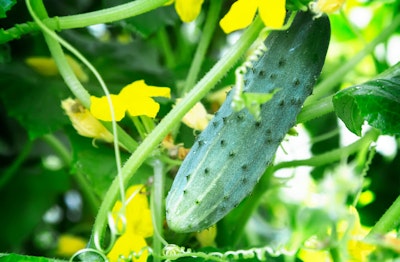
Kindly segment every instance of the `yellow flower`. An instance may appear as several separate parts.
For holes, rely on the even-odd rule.
[[[201,102],[197,102],[193,108],[189,110],[182,119],[182,122],[192,129],[201,131],[205,129],[208,124],[211,117],[209,115],[206,110],[204,106]],[[177,99],[177,103],[179,103],[181,99]]]
[[[111,262],[118,261],[119,256],[127,257],[134,252],[139,255],[138,252],[142,251],[142,254],[137,258],[133,258],[132,261],[136,261],[143,262],[147,261],[148,254],[147,250],[143,250],[147,245],[145,238],[153,236],[153,229],[151,215],[145,189],[143,185],[133,185],[126,192],[126,208],[125,212],[126,224],[125,230],[115,243],[113,247],[107,255]],[[122,202],[117,201],[114,206],[112,212],[115,214],[121,210],[122,206]],[[121,222],[117,226],[118,230],[122,230],[123,226]],[[114,214],[114,219],[117,217]]]
[[[156,87],[145,84],[144,80],[138,80],[124,87],[118,95],[111,95],[111,99],[113,104],[116,121],[120,121],[125,115],[126,110],[131,116],[145,115],[154,118],[158,112],[160,107],[158,103],[154,101],[151,97],[165,97],[170,98],[170,89],[166,87]],[[112,120],[106,95],[100,98],[91,96],[91,106],[90,111],[96,118],[105,121],[110,121]]]
[[[274,29],[280,29],[283,25],[286,13],[285,4],[286,0],[239,0],[232,5],[230,10],[220,22],[221,27],[225,33],[229,33],[247,27],[252,22],[257,10],[260,16],[266,27]]]
[[[216,225],[215,225],[196,233],[195,237],[199,242],[201,246],[202,247],[214,247],[215,245],[215,239],[217,235],[217,229]]]
[[[309,6],[312,11],[317,14],[317,17],[321,16],[324,13],[328,14],[333,13],[339,10],[342,6],[346,0],[318,0],[315,2],[310,2]]]
[[[66,257],[70,257],[78,251],[84,248],[85,248],[87,241],[84,239],[80,237],[72,235],[66,234],[62,234],[58,239],[58,244],[57,248],[56,253],[59,256]]]
[[[80,104],[78,100],[75,100],[71,98],[67,98],[61,102],[61,107],[62,107],[72,123],[73,127],[77,130],[78,134],[87,137],[103,140],[107,142],[113,142],[113,135],[92,115],[84,106]]]
[[[38,73],[44,76],[55,76],[59,74],[59,71],[57,66],[53,58],[49,57],[30,57],[25,60],[25,63]],[[76,60],[71,57],[67,55],[66,54],[66,59],[68,63],[71,67],[73,71],[76,75],[79,80],[83,82],[87,82],[89,78],[80,65]]]
[[[167,3],[167,5],[172,3],[175,2],[175,7],[176,11],[180,18],[183,22],[190,22],[196,19],[198,15],[199,15],[201,11],[201,7],[204,1],[205,0],[172,0]]]

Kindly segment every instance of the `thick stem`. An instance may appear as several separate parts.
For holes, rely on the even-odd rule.
[[[125,4],[123,4],[113,7],[96,11],[86,13],[68,16],[61,17],[57,17],[53,19],[46,19],[44,22],[49,28],[57,30],[70,29],[77,28],[81,28],[97,24],[114,22],[139,15],[150,11],[160,7],[164,5],[168,0],[137,0],[135,1],[131,1]]]
[[[113,22],[142,14],[162,6],[169,0],[154,0],[150,1],[146,0],[137,0],[124,4],[109,8],[82,14],[60,17],[48,18],[47,15],[43,21],[46,26],[52,30],[57,30],[59,31],[64,29],[83,28],[92,25]],[[19,38],[23,35],[29,33],[40,30],[40,27],[35,22],[29,22],[22,24],[18,24],[11,28],[3,31],[0,35],[0,44]]]
[[[263,24],[258,17],[249,28],[245,32],[236,44],[230,48],[228,52],[197,84],[164,118],[152,132],[147,137],[140,145],[127,161],[122,170],[123,179],[125,183],[130,180],[140,166],[152,153],[162,140],[174,127],[189,110],[212,89],[215,85],[227,72],[246,51],[257,37],[263,26]],[[116,199],[118,191],[118,180],[114,179],[103,201],[94,225],[94,235],[98,234],[98,238],[102,239],[107,219],[107,213],[112,207]]]
[[[382,235],[387,233],[400,225],[400,196],[398,196],[396,200],[394,202],[378,221],[374,226],[366,237],[367,241],[368,239],[372,239],[377,235]]]
[[[216,26],[218,23],[219,15],[218,15],[221,9],[222,4],[222,0],[214,0],[210,1],[210,5],[206,21],[203,27],[203,32],[193,60],[184,86],[182,94],[186,93],[193,87],[196,82],[207,51],[213,35],[215,31]]]

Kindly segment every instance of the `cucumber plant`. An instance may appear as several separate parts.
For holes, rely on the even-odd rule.
[[[250,194],[267,167],[271,163],[277,149],[289,129],[295,125],[297,116],[306,98],[312,93],[313,87],[322,69],[330,39],[330,26],[329,19],[325,17],[314,19],[312,14],[308,12],[299,12],[288,30],[271,32],[265,41],[267,50],[245,75],[243,93],[275,93],[271,99],[260,106],[260,120],[254,118],[247,108],[237,111],[233,110],[232,103],[233,91],[228,95],[226,100],[207,127],[199,136],[180,168],[167,197],[166,210],[167,221],[170,228],[178,232],[192,232],[204,229],[212,225],[218,221]]]

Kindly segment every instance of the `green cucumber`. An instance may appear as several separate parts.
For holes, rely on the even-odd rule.
[[[270,165],[278,147],[289,129],[295,125],[297,116],[305,100],[312,92],[313,87],[322,69],[330,39],[330,26],[329,19],[325,17],[314,19],[312,14],[302,12],[297,14],[290,28],[286,31],[273,31],[267,38],[265,42],[267,50],[244,76],[244,92],[255,93],[271,93],[277,91],[270,100],[261,105],[260,114],[261,120],[257,121],[246,108],[236,112],[231,107],[233,92],[229,94],[225,102],[206,128],[200,135],[182,164],[167,197],[166,208],[166,216],[169,227],[176,232],[193,232],[207,228],[221,219],[251,193],[254,187],[264,172],[267,166]]]

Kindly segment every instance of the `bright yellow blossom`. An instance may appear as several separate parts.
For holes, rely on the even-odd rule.
[[[166,87],[158,87],[145,84],[144,80],[138,80],[124,87],[118,95],[111,95],[111,98],[114,110],[116,121],[120,121],[125,115],[126,111],[132,116],[146,115],[153,118],[157,115],[160,107],[158,103],[153,100],[152,97],[165,97],[170,98],[170,89]],[[91,96],[91,104],[90,111],[96,118],[105,121],[112,121],[111,115],[107,98],[106,96],[99,98]]]
[[[125,211],[126,225],[125,230],[115,243],[112,249],[107,255],[111,262],[117,261],[120,256],[128,257],[133,252],[137,253],[143,251],[139,258],[133,258],[132,261],[144,262],[147,261],[148,254],[147,250],[143,250],[147,245],[145,238],[153,236],[153,230],[151,214],[145,189],[143,185],[133,185],[126,192],[126,207]],[[114,206],[112,211],[114,215],[122,209],[122,202],[117,201]],[[118,223],[117,227],[119,231],[123,228],[122,224]],[[115,215],[113,219],[117,219]]]
[[[168,2],[167,1],[167,5],[175,2],[175,7],[176,11],[180,18],[183,22],[190,22],[196,19],[198,15],[199,15],[201,11],[201,7],[204,1],[205,0],[172,0]]]
[[[87,137],[103,140],[107,142],[113,142],[113,136],[86,108],[77,100],[71,99],[73,98],[69,98],[62,101],[61,104],[62,107],[72,123],[73,127],[77,130],[78,134]]]
[[[44,76],[55,76],[59,74],[59,71],[57,66],[53,58],[49,57],[28,57],[25,61],[25,63],[35,71],[40,74]],[[80,64],[73,58],[67,55],[65,57],[68,63],[71,67],[73,71],[76,75],[79,80],[83,82],[88,82],[89,78],[82,68]]]
[[[58,243],[56,253],[58,256],[65,257],[70,257],[78,251],[84,248],[85,248],[87,241],[81,237],[76,236],[68,234],[62,234],[58,239]]]
[[[229,33],[247,27],[252,22],[257,10],[260,16],[266,27],[273,29],[278,29],[282,27],[284,23],[286,12],[285,6],[286,0],[238,0],[232,5],[230,10],[220,22],[221,27],[225,33]]]

